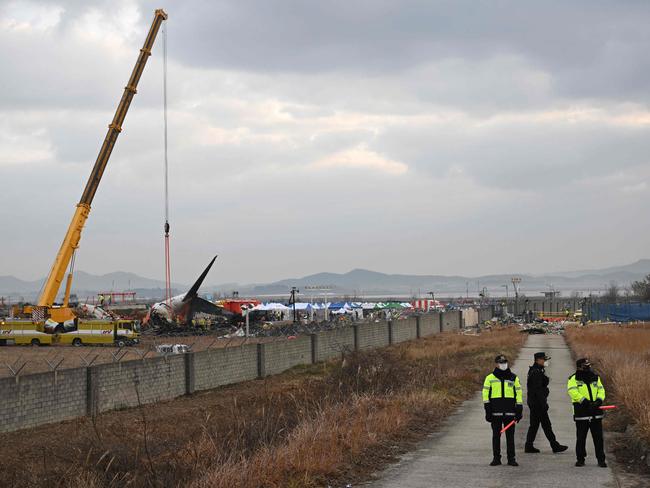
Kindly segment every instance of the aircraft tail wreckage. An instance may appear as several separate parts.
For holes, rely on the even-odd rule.
[[[175,322],[191,325],[193,317],[195,313],[201,313],[231,317],[233,314],[229,312],[209,301],[199,297],[198,292],[217,257],[216,255],[206,267],[193,285],[186,293],[172,297],[169,301],[163,301],[154,304],[149,311],[143,323],[163,321],[169,323]]]

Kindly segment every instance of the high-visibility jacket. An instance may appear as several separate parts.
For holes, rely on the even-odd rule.
[[[514,416],[517,411],[523,409],[522,390],[519,378],[509,370],[503,371],[496,369],[494,372],[486,376],[482,392],[482,396],[484,404],[488,404],[492,415],[495,416]]]
[[[601,405],[605,398],[605,390],[603,385],[599,376],[593,373],[584,375],[578,373],[570,376],[567,385],[567,391],[573,403],[574,415],[574,420],[580,420],[603,419],[603,411],[601,411],[591,403],[600,400]]]

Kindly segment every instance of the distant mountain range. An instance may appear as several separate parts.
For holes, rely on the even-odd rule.
[[[541,275],[517,274],[504,274],[473,277],[433,275],[415,275],[387,274],[360,269],[356,269],[344,274],[321,273],[295,279],[286,279],[274,283],[242,288],[255,295],[285,293],[292,285],[301,288],[330,285],[335,292],[362,295],[380,295],[393,294],[425,296],[432,290],[437,296],[456,296],[468,293],[475,296],[485,287],[490,295],[506,295],[506,284],[512,294],[511,277],[516,276],[521,278],[520,290],[524,293],[535,295],[553,289],[563,292],[604,290],[612,281],[623,287],[650,274],[650,259],[644,259],[628,265],[606,268],[598,270],[572,271]],[[310,293],[307,289],[302,293]],[[313,292],[318,295],[318,291]]]
[[[642,259],[633,263],[625,265],[593,270],[584,270],[567,272],[555,273],[554,276],[559,276],[569,278],[573,278],[592,275],[613,277],[613,279],[617,279],[625,280],[632,276],[636,277],[633,279],[638,279],[641,274],[643,278],[650,273],[650,259]]]
[[[244,284],[230,283],[203,287],[205,293],[229,294],[236,290],[241,295],[285,295],[292,286],[299,287],[303,296],[326,294],[324,290],[312,289],[308,287],[329,287],[328,295],[390,295],[423,296],[432,291],[438,296],[456,296],[468,294],[475,296],[485,287],[490,295],[505,295],[507,285],[512,294],[511,277],[516,276],[521,278],[520,290],[527,295],[537,295],[554,288],[566,294],[576,291],[584,292],[604,290],[612,281],[623,287],[650,274],[650,259],[643,259],[631,264],[606,268],[539,275],[517,274],[504,274],[475,277],[432,275],[387,274],[358,268],[343,274],[325,272],[298,278],[286,279],[266,284]],[[80,298],[93,295],[100,291],[132,289],[142,297],[158,298],[163,295],[164,282],[139,276],[133,273],[117,272],[101,275],[93,275],[79,270],[75,275],[73,290]],[[34,300],[45,280],[25,281],[12,276],[0,276],[0,296],[23,297]],[[190,287],[185,284],[173,284],[175,293],[181,293]]]
[[[155,298],[163,295],[165,286],[163,281],[141,277],[133,273],[125,272],[115,272],[102,275],[95,275],[81,271],[75,271],[72,292],[81,297],[93,295],[99,292],[114,290],[118,291],[125,290],[134,290],[138,295]],[[0,276],[0,296],[24,297],[29,300],[33,299],[39,293],[46,278],[34,281],[21,280],[13,276]],[[173,290],[183,289],[184,285],[173,284]]]

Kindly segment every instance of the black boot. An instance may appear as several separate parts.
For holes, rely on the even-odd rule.
[[[500,458],[494,458],[490,464],[490,466],[498,466],[502,464]]]
[[[566,451],[568,448],[568,446],[564,445],[559,444],[552,446],[552,449],[553,453],[558,453]]]
[[[519,466],[515,459],[513,458],[514,459],[509,459],[507,463],[510,466]]]
[[[601,460],[603,461],[598,461],[598,466],[602,468],[606,468],[608,467],[605,461],[606,460]]]
[[[538,453],[541,451],[532,445],[526,445],[525,448],[525,453]]]
[[[583,460],[577,460],[575,464],[576,467],[581,467],[585,466],[585,461]]]

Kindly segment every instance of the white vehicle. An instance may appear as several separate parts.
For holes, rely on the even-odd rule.
[[[156,346],[156,351],[161,354],[182,354],[191,352],[191,347],[185,344],[164,344]]]

